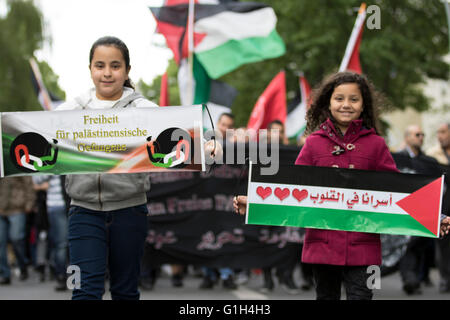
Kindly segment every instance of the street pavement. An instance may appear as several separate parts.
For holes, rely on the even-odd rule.
[[[315,300],[314,289],[308,291],[302,290],[297,294],[290,294],[286,292],[275,282],[275,287],[272,292],[264,293],[260,291],[263,283],[262,275],[252,273],[248,282],[239,285],[237,290],[224,289],[220,283],[212,289],[199,289],[201,279],[190,270],[189,274],[184,278],[182,287],[173,287],[168,273],[162,272],[152,291],[141,290],[141,300],[257,300],[265,301],[276,300]],[[55,292],[54,287],[56,282],[48,280],[40,283],[37,273],[30,269],[30,277],[24,281],[20,281],[15,275],[10,285],[0,286],[0,300],[70,300],[72,291]],[[403,292],[400,276],[398,272],[381,278],[380,289],[374,289],[374,300],[450,300],[450,293],[442,294],[438,292],[439,275],[437,270],[433,268],[430,275],[433,285],[429,287],[421,286],[422,294],[410,296]],[[293,275],[297,284],[303,284],[298,267]],[[106,284],[105,300],[111,300],[107,284]]]

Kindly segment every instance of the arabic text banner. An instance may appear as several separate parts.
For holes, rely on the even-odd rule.
[[[174,170],[204,170],[204,164],[202,118],[202,106],[184,106],[165,108],[117,108],[98,110],[91,109],[64,111],[11,112],[0,114],[1,136],[0,144],[2,152],[1,170],[2,176],[38,174],[122,173]]]
[[[248,204],[246,222],[250,224],[288,226],[376,233],[433,237],[439,237],[440,217],[442,203],[444,176],[435,176],[386,172],[378,172],[362,170],[289,165],[281,166],[277,175],[263,176],[252,165],[248,190]]]

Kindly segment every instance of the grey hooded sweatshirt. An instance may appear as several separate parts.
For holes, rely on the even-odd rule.
[[[148,173],[126,173],[122,174],[87,174],[67,175],[65,186],[67,193],[71,199],[71,205],[74,205],[93,210],[102,211],[109,211],[121,209],[147,203],[146,193],[150,188],[150,181]],[[116,101],[106,101],[98,100],[95,95],[95,89],[91,89],[85,94],[76,98],[72,101],[66,102],[58,106],[56,110],[94,109],[107,108],[138,107],[157,107],[157,105],[151,102],[129,88],[124,88],[124,92],[121,98]]]

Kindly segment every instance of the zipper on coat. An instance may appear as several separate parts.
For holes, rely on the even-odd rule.
[[[102,190],[101,187],[101,176],[99,173],[98,178],[98,199],[100,207],[100,212],[102,209],[101,193]]]

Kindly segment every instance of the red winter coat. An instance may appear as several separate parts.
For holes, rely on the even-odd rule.
[[[362,126],[362,120],[353,120],[343,137],[338,134],[332,122],[328,120],[320,125],[320,129],[308,137],[295,163],[299,165],[350,168],[381,171],[398,171],[390,152],[383,138],[377,135],[374,129],[367,129]],[[341,231],[313,229],[306,229],[306,232],[302,255],[302,262],[307,263],[354,266],[365,265],[381,265],[381,243],[379,234]],[[336,145],[346,150],[338,155],[332,155]]]

